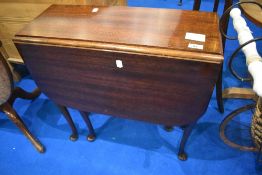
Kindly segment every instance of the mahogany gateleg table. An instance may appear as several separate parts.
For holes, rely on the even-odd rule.
[[[84,115],[91,132],[90,141],[95,135],[87,112],[101,113],[126,118],[145,121],[168,126],[181,126],[185,130],[181,141],[178,155],[181,160],[186,160],[187,156],[184,150],[185,145],[194,125],[206,110],[223,63],[223,54],[221,38],[218,27],[219,18],[216,13],[206,12],[133,7],[110,7],[63,5],[53,5],[15,35],[14,42],[38,87],[51,99],[57,104],[78,109]],[[199,41],[200,37],[185,39],[186,32],[205,35],[205,41]]]

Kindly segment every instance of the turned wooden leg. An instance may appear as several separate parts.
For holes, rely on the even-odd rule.
[[[87,126],[89,131],[89,135],[87,136],[87,140],[91,142],[95,140],[96,138],[96,136],[91,122],[89,118],[89,113],[81,111],[80,112],[80,113],[85,122]]]
[[[1,108],[3,111],[13,123],[17,125],[17,126],[23,133],[31,142],[37,150],[41,153],[43,153],[45,150],[44,146],[35,138],[27,128],[23,121],[22,120],[16,112],[12,107],[10,104],[6,103],[2,105]]]
[[[32,92],[28,92],[19,87],[16,87],[13,91],[11,96],[8,101],[8,103],[12,106],[16,98],[20,98],[25,99],[32,100],[38,97],[41,93],[40,89],[38,88],[37,88]]]
[[[67,121],[72,131],[72,134],[70,136],[70,140],[72,141],[76,141],[78,139],[78,135],[77,130],[75,126],[71,116],[69,112],[66,107],[61,105],[57,104],[58,107],[61,112]]]
[[[188,139],[188,138],[190,135],[195,124],[196,123],[191,123],[193,124],[190,124],[186,126],[183,127],[184,129],[183,135],[181,140],[179,149],[178,156],[179,159],[184,161],[187,160],[187,155],[184,150],[185,145]]]
[[[168,132],[170,132],[174,130],[173,126],[169,126],[168,125],[164,126],[164,129]]]
[[[218,107],[220,112],[223,113],[224,113],[224,108],[222,94],[222,75],[223,67],[222,67],[220,72],[219,75],[218,79],[216,83],[216,98]]]

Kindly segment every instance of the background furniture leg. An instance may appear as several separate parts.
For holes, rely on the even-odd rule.
[[[15,87],[15,88],[12,93],[11,97],[9,98],[8,103],[12,106],[16,98],[20,98],[30,100],[32,100],[38,97],[41,93],[40,89],[38,88],[37,88],[32,92],[28,92],[19,87]]]
[[[87,126],[89,131],[89,135],[87,136],[87,140],[91,142],[95,140],[96,138],[96,136],[91,122],[89,118],[89,113],[81,111],[80,112],[80,113],[85,122]]]
[[[226,116],[224,119],[221,123],[219,129],[220,138],[224,141],[224,143],[234,148],[241,149],[239,150],[246,151],[257,151],[257,148],[253,146],[247,146],[241,145],[230,140],[227,136],[225,132],[228,125],[230,121],[231,121],[237,116],[243,112],[246,112],[244,111],[255,109],[256,105],[257,104],[249,104],[235,110]]]
[[[216,85],[216,97],[218,108],[221,113],[224,113],[224,108],[222,94],[222,73],[223,67],[221,67],[221,73],[220,71],[219,75]]]
[[[41,153],[43,153],[45,150],[44,146],[35,138],[27,128],[26,126],[20,117],[12,107],[10,104],[6,103],[0,106],[0,107],[3,111],[13,123],[17,125],[17,126],[23,133],[31,142],[37,150]]]
[[[184,148],[188,138],[190,135],[195,124],[196,123],[193,123],[188,125],[184,128],[184,132],[181,140],[178,154],[178,158],[183,161],[187,160],[187,155],[184,150]]]
[[[248,88],[244,88],[230,87],[232,88],[228,88],[223,91],[222,95],[223,99],[229,98],[232,99],[232,98],[237,99],[250,99],[256,101],[258,100],[258,96],[256,94],[252,89]]]
[[[61,112],[67,121],[72,131],[72,134],[70,136],[70,140],[72,141],[76,141],[78,139],[78,135],[77,130],[72,119],[70,114],[66,107],[61,105],[57,104],[58,107]]]

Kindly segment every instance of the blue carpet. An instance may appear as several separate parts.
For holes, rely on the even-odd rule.
[[[257,153],[239,151],[228,146],[223,143],[219,136],[219,125],[225,116],[235,109],[251,102],[246,100],[225,100],[225,113],[221,114],[218,112],[214,93],[206,112],[195,127],[186,147],[189,158],[186,162],[178,161],[177,154],[182,133],[178,127],[172,132],[167,132],[163,130],[162,126],[136,121],[117,118],[100,114],[92,114],[91,119],[98,136],[96,141],[92,143],[87,142],[86,138],[87,130],[77,110],[69,109],[79,132],[79,138],[75,143],[68,140],[70,129],[62,115],[52,101],[50,101],[43,93],[40,97],[33,101],[29,101],[20,99],[16,100],[14,107],[23,119],[34,135],[44,144],[47,149],[44,154],[39,154],[15,126],[3,113],[0,113],[0,175],[22,175],[35,174],[39,175],[54,174],[69,175],[73,174],[104,175],[122,175],[126,174],[131,175],[145,174],[160,175],[172,175],[176,174],[183,175],[210,175],[247,175],[262,174],[262,165],[256,162]],[[182,7],[177,6],[177,0],[128,0],[128,6],[134,6],[192,9],[192,0],[185,0]],[[225,66],[223,83],[224,87],[239,86],[249,86],[249,83],[242,83],[234,79]],[[33,90],[36,86],[33,80],[28,76],[17,84],[27,90]],[[225,65],[229,56],[239,44],[235,41],[228,41],[226,46],[225,55]],[[244,74],[246,69],[243,55],[240,54],[236,66]],[[262,32],[257,26],[248,23],[255,36],[261,36]],[[238,130],[233,134],[236,139],[245,136],[244,130]],[[241,123],[250,122],[250,114],[246,114],[248,117],[240,117],[237,122]],[[212,0],[208,0],[203,9],[208,9]],[[230,23],[229,34],[235,34]],[[260,43],[257,48],[262,48]]]

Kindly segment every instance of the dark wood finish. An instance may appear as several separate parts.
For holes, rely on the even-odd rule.
[[[193,9],[194,10],[200,11],[198,10],[200,10],[202,0],[194,0]],[[219,4],[219,0],[214,0],[213,11],[213,12],[217,12]]]
[[[183,126],[184,129],[182,130],[184,130],[182,138],[180,144],[178,155],[179,159],[185,161],[183,160],[187,160],[187,155],[185,151],[184,152],[184,148],[188,139],[188,138],[190,135],[192,131],[195,124],[194,122],[192,123],[188,124],[190,125]]]
[[[205,111],[214,87],[220,68],[218,64],[214,64],[202,62],[187,61],[176,59],[167,59],[155,56],[137,55],[122,53],[117,53],[110,51],[102,51],[87,49],[79,49],[60,47],[44,46],[25,44],[17,44],[18,49],[25,59],[25,62],[41,90],[49,96],[55,103],[85,111],[89,111],[143,120],[166,125],[183,125],[192,122],[201,116]],[[122,59],[124,66],[123,70],[115,67],[115,59]],[[70,67],[70,71],[66,70]]]
[[[229,13],[225,18],[225,19],[222,23],[222,28],[225,34],[227,34],[229,19]],[[223,13],[231,6],[232,6],[233,2],[233,0],[225,0],[224,6]],[[223,37],[222,36],[223,48],[225,48],[225,45],[226,39],[227,38]]]
[[[0,108],[8,117],[21,131],[31,142],[37,150],[41,153],[43,153],[45,150],[44,146],[36,139],[28,129],[21,118],[20,117],[9,103],[5,103],[1,105],[0,104]]]
[[[0,105],[0,110],[2,110],[8,117],[11,121],[13,121],[22,132],[31,142],[37,150],[42,154],[45,150],[44,146],[39,142],[37,138],[36,139],[28,129],[23,121],[20,117],[12,107],[14,102],[17,98],[20,98],[28,100],[33,100],[38,97],[41,93],[40,89],[38,88],[37,88],[31,92],[26,91],[20,87],[14,87],[13,76],[9,65],[7,61],[4,57],[2,53],[2,51],[6,51],[5,50],[2,46],[2,42],[0,40],[0,60],[1,64],[3,64],[5,70],[6,70],[9,77],[10,89],[11,94],[7,101],[5,103],[1,104]],[[72,130],[72,134],[70,138],[72,140],[76,140],[77,138],[77,132],[75,126],[69,113],[65,107],[60,105],[59,107],[61,111],[64,115]]]
[[[33,91],[33,93],[29,93],[18,87],[14,88],[14,85],[12,73],[8,64],[1,52],[0,53],[0,64],[2,64],[4,69],[7,73],[9,78],[8,80],[10,84],[10,90],[11,94],[8,100],[0,105],[0,110],[4,112],[7,116],[21,131],[30,141],[39,152],[44,152],[45,150],[44,146],[36,139],[28,129],[21,118],[20,117],[13,108],[12,106],[15,99],[18,98],[29,99],[33,99],[39,96],[40,92],[41,91]],[[0,45],[1,51],[5,49],[2,48],[2,43],[0,40]]]
[[[31,21],[53,4],[81,5],[100,5],[113,6],[117,5],[122,6],[128,5],[126,0],[0,0],[0,39],[3,43],[3,46],[7,52],[6,58],[9,62],[17,64],[24,64],[22,59],[17,50],[12,40],[15,34]]]
[[[61,112],[65,118],[69,125],[72,131],[72,133],[69,138],[70,138],[71,141],[76,141],[78,138],[78,133],[73,121],[71,116],[69,112],[66,107],[61,105],[57,104],[58,107]]]
[[[20,98],[29,100],[33,100],[40,95],[41,92],[40,92],[39,88],[37,88],[31,92],[28,92],[23,89],[19,87],[15,87],[13,91],[12,90],[12,94],[8,101],[9,104],[12,105],[13,105],[14,102],[16,98]]]
[[[88,112],[80,111],[80,113],[86,124],[89,131],[89,133],[87,137],[87,140],[91,142],[95,140],[96,138],[95,132],[91,122],[89,118],[89,114]]]
[[[0,108],[8,117],[22,132],[31,142],[37,150],[41,153],[43,153],[45,150],[44,146],[37,140],[27,128],[23,121],[12,107],[9,103],[6,103],[2,105],[1,104]]]
[[[194,0],[193,9],[194,10],[200,11],[198,10],[200,10],[200,6],[202,1],[200,0]]]
[[[222,28],[225,33],[227,33],[229,19],[229,15],[228,14],[225,18],[225,19],[222,23]],[[194,0],[193,9],[194,10],[199,11],[200,9],[202,0]],[[233,4],[233,0],[224,0],[224,4],[223,11],[224,12]],[[219,5],[219,0],[214,0],[213,12],[217,12]],[[225,45],[226,38],[223,37],[222,39],[223,43],[223,47],[224,49]]]
[[[222,63],[220,75],[216,84],[216,98],[219,111],[222,113],[224,112],[224,108],[222,94],[222,83],[223,69],[223,65]],[[227,33],[228,28],[229,16],[228,14],[222,22],[222,28],[225,34],[226,33]],[[199,11],[200,9],[202,0],[194,0],[193,9],[194,10]],[[233,4],[233,0],[223,0],[225,1],[223,11],[224,12]],[[219,4],[219,0],[214,0],[213,12],[217,12]],[[222,43],[224,49],[225,47],[226,38],[222,37]]]
[[[165,9],[115,7],[99,7],[98,13],[92,13],[92,9],[97,6],[77,6],[53,5],[40,16],[15,35],[25,37],[40,37],[41,43],[53,44],[49,39],[59,39],[64,41],[64,44],[69,44],[67,40],[74,41],[73,46],[77,45],[76,41],[86,41],[99,43],[101,49],[111,44],[122,46],[122,51],[129,51],[132,47],[128,46],[135,46],[138,53],[144,51],[138,49],[149,49],[148,54],[156,48],[160,51],[156,54],[161,55],[162,51],[169,50],[165,56],[176,56],[174,51],[182,51],[188,54],[182,56],[188,59],[194,59],[195,52],[203,53],[220,54],[219,58],[212,56],[210,61],[221,63],[221,54],[222,52],[219,31],[216,25],[219,19],[215,13],[210,13],[202,12]],[[206,40],[204,49],[200,51],[195,49],[188,48],[189,40],[184,40],[186,32],[199,33],[206,34]],[[195,20],[199,21],[199,25],[195,25]],[[201,59],[204,59],[205,55],[201,55]],[[113,50],[121,48],[110,48]],[[94,47],[91,43],[87,43]],[[58,41],[53,41],[57,44]],[[202,27],[204,24],[205,28]]]
[[[215,0],[213,10],[213,12],[217,12],[218,11],[219,1],[220,0]]]
[[[194,122],[205,112],[220,71],[223,60],[223,52],[221,39],[218,29],[218,18],[215,13],[162,9],[115,7],[100,7],[97,13],[91,13],[93,7],[87,6],[62,6],[54,5],[16,35],[14,41],[34,79],[44,93],[58,104],[78,109],[82,111],[89,111],[162,124],[167,126],[180,125],[189,125]],[[206,42],[202,43],[184,39],[186,32],[206,34]],[[204,44],[204,50],[191,49],[187,47],[189,43]],[[116,67],[116,60],[122,60],[124,67],[120,69]],[[195,26],[195,21],[202,23]]]
[[[222,83],[223,71],[223,64],[222,62],[221,67],[218,79],[216,83],[216,99],[219,111],[222,113],[224,113],[223,97],[222,95],[223,91]]]

